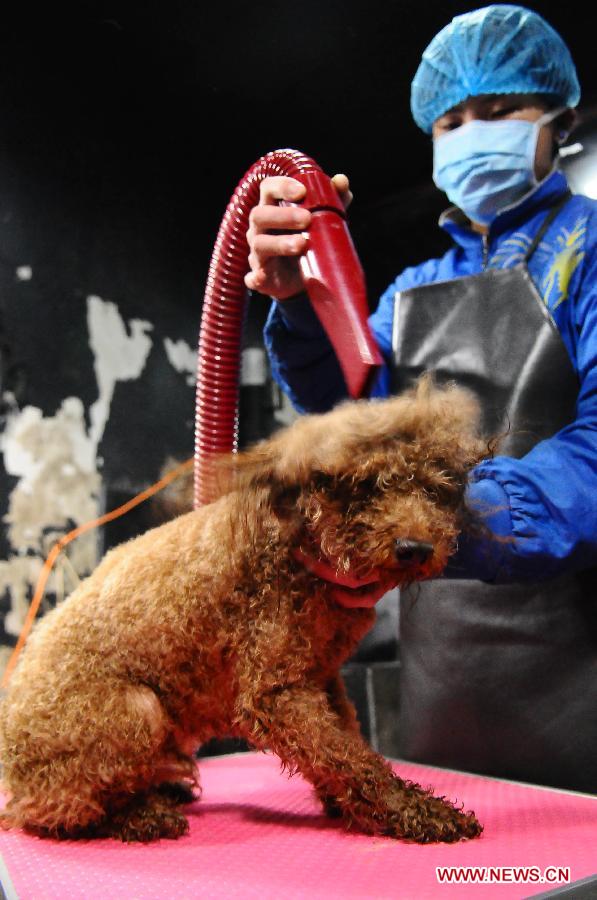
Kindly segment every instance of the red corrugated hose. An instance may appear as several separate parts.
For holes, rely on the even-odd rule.
[[[333,345],[341,365],[349,394],[354,397],[365,396],[382,359],[367,324],[368,309],[364,276],[346,225],[344,208],[330,179],[313,160],[296,150],[275,150],[260,158],[241,179],[229,203],[221,223],[210,264],[200,326],[196,399],[194,497],[195,507],[211,502],[214,495],[214,484],[210,474],[210,463],[214,457],[237,449],[238,429],[238,401],[241,343],[246,301],[245,275],[249,268],[246,236],[251,208],[259,202],[259,184],[266,177],[284,175],[300,180],[308,191],[299,205],[307,207],[313,215],[307,252],[299,259],[303,280],[313,306]]]

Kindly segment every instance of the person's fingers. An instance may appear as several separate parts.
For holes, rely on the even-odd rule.
[[[353,194],[350,189],[350,185],[348,177],[341,173],[334,175],[331,180],[339,194],[345,208],[345,209],[349,206],[353,199]]]
[[[279,257],[287,257],[300,256],[306,249],[308,240],[303,234],[281,235],[257,234],[252,241],[248,261],[252,269],[260,268],[268,259]]]
[[[304,289],[297,257],[304,253],[308,246],[308,231],[312,217],[310,211],[296,205],[306,194],[306,187],[296,180],[285,176],[275,176],[264,179],[260,184],[260,201],[252,210],[249,217],[249,227],[246,234],[249,250],[248,262],[251,270],[245,275],[245,285],[250,289],[282,300],[295,295]],[[346,176],[341,176],[339,187],[349,191]],[[345,206],[350,202],[345,191],[341,196]]]
[[[249,233],[260,233],[274,230],[300,231],[308,228],[311,221],[311,214],[308,210],[301,207],[289,206],[257,205],[251,211],[249,217],[250,226],[247,235],[249,239]]]
[[[298,202],[304,197],[306,190],[305,186],[301,182],[286,176],[271,176],[260,182],[260,204],[274,204],[281,200],[286,200],[292,202]]]
[[[251,290],[274,297],[281,301],[297,294],[304,288],[296,258],[269,258],[262,266],[257,266],[249,271],[245,277],[245,285]]]
[[[342,173],[337,173],[331,179],[338,192],[344,192],[348,191],[350,186],[348,177]]]
[[[261,293],[267,293],[266,288],[265,290],[267,275],[264,269],[257,269],[255,270],[251,270],[244,276],[244,282],[247,288]]]

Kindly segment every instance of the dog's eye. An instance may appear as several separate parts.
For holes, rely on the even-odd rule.
[[[314,474],[310,485],[313,491],[333,494],[336,499],[344,496],[352,501],[365,501],[370,500],[372,496],[379,491],[378,477],[361,477],[358,472],[345,473],[340,477],[335,477],[326,473],[320,472]]]
[[[323,472],[315,472],[312,477],[311,485],[313,490],[320,491],[328,491],[334,488],[337,480],[332,476]]]
[[[356,481],[353,486],[354,493],[356,497],[366,500],[371,498],[377,491],[378,487],[376,479],[370,478],[369,478]]]
[[[285,519],[291,516],[296,512],[296,507],[301,488],[295,485],[290,487],[285,487],[278,492],[272,494],[272,505],[275,509],[278,515]]]

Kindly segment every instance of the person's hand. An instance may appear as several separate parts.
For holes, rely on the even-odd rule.
[[[265,178],[260,184],[260,200],[250,213],[247,237],[250,251],[248,259],[250,270],[245,277],[245,283],[248,288],[282,301],[301,292],[304,288],[297,259],[306,251],[308,244],[308,230],[311,220],[311,213],[306,209],[294,205],[279,206],[278,201],[286,201],[292,204],[299,202],[304,196],[306,188],[295,179],[283,176]],[[334,175],[332,181],[346,209],[352,199],[348,178],[344,175]]]

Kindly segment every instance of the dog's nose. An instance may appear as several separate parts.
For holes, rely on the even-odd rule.
[[[422,564],[426,562],[433,553],[433,546],[431,543],[408,539],[397,539],[395,543],[395,556],[398,562],[403,563],[411,563]]]

